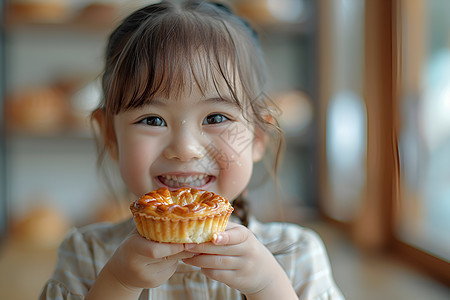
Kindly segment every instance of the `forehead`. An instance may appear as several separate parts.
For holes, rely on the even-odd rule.
[[[211,57],[211,53],[208,54],[204,51],[199,51],[191,57],[185,58],[184,63],[175,63],[167,62],[167,68],[160,70],[154,74],[149,74],[143,76],[140,84],[142,93],[150,95],[147,97],[143,97],[141,103],[143,105],[151,103],[155,98],[174,99],[179,99],[185,95],[194,96],[198,98],[221,98],[226,101],[232,100],[236,104],[243,101],[244,97],[242,93],[242,85],[237,67],[233,65],[229,59],[223,59],[219,57]],[[151,77],[154,77],[153,84],[149,84]]]

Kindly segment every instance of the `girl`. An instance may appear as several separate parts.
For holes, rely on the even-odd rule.
[[[99,123],[104,147],[100,159],[107,154],[117,163],[126,187],[137,197],[162,186],[174,190],[180,187],[191,187],[210,190],[233,201],[238,217],[230,221],[226,231],[218,235],[213,242],[196,245],[190,244],[167,244],[150,241],[139,236],[131,219],[119,224],[96,224],[72,231],[59,249],[59,260],[54,274],[44,288],[40,299],[299,299],[342,299],[341,295],[333,280],[324,246],[318,236],[311,231],[292,224],[262,224],[247,216],[242,197],[251,176],[253,163],[262,159],[272,133],[280,133],[274,120],[273,111],[263,93],[264,75],[261,53],[255,33],[246,22],[232,14],[225,6],[202,1],[172,2],[165,1],[140,9],[126,18],[110,36],[106,51],[106,63],[102,81],[104,97],[98,109],[93,112],[93,119]]]

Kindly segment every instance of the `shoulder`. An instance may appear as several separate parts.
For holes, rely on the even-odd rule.
[[[89,237],[101,239],[105,237],[109,239],[122,238],[127,235],[135,228],[133,218],[128,219],[118,223],[112,223],[108,222],[96,223],[90,224],[82,227],[74,228],[73,231],[78,233],[86,237]]]
[[[91,250],[96,246],[100,246],[106,250],[109,248],[113,251],[135,227],[132,219],[127,220],[119,223],[97,223],[88,225],[81,227],[76,227],[72,228],[65,239],[61,244],[60,249],[70,249],[75,252],[79,252],[76,250],[86,250],[87,248]]]
[[[304,248],[318,248],[320,249],[324,247],[322,240],[316,232],[308,228],[303,227],[297,224],[280,222],[262,223],[253,218],[252,217],[249,228],[262,243],[266,245],[277,244],[294,244],[298,247]]]

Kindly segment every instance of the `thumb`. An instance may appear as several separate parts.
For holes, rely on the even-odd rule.
[[[213,235],[213,241],[212,239],[213,244],[218,245],[227,245],[230,240],[229,234],[226,232],[221,232]]]
[[[246,227],[242,226],[237,226],[228,229],[222,232],[214,234],[213,238],[212,243],[216,245],[232,245],[239,244],[246,240],[247,239],[249,235],[249,231]]]

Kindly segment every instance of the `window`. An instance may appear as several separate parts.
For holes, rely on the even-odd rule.
[[[400,93],[398,101],[400,118],[399,140],[401,197],[395,234],[400,240],[450,262],[450,116],[450,36],[448,32],[450,25],[450,2],[441,0],[424,1],[403,1],[401,3],[401,71]]]
[[[366,109],[362,94],[362,81],[364,69],[364,2],[351,0],[332,1],[331,16],[330,20],[333,24],[330,40],[333,59],[333,66],[330,71],[335,80],[331,88],[331,95],[328,105],[326,119],[326,141],[328,173],[328,181],[330,189],[329,205],[324,207],[329,215],[341,221],[352,221],[357,213],[362,193],[365,185],[366,135]],[[349,184],[352,188],[348,188]]]
[[[321,93],[320,116],[322,150],[321,157],[321,210],[325,216],[344,225],[351,233],[357,243],[368,248],[383,250],[390,249],[432,273],[445,282],[450,282],[450,57],[450,2],[445,0],[405,0],[371,1],[341,0],[337,1],[322,1],[320,8],[321,37],[320,52],[321,75],[319,84]],[[337,22],[335,17],[347,7],[359,12],[356,18],[349,14],[344,19],[353,25],[346,27],[346,22]]]

